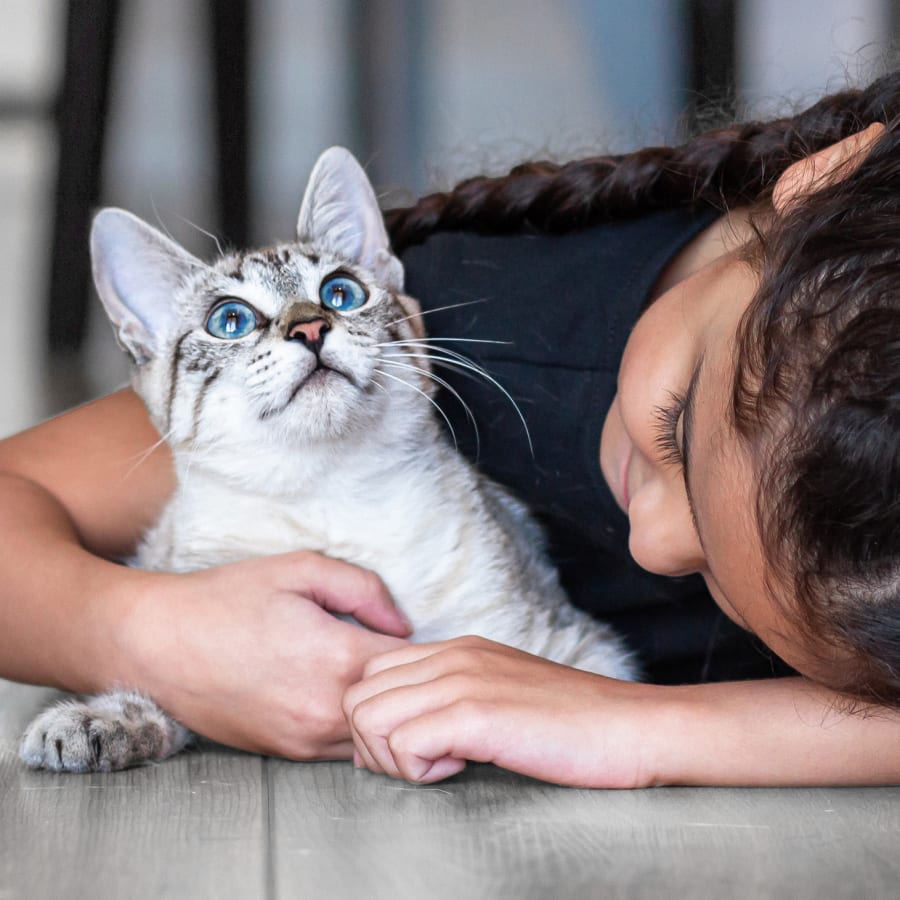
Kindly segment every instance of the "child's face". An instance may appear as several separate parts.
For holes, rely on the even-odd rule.
[[[605,422],[601,443],[601,467],[613,493],[630,519],[630,550],[638,564],[653,572],[670,576],[698,572],[702,574],[714,599],[727,615],[756,634],[794,668],[814,677],[817,667],[802,635],[784,612],[790,607],[791,590],[766,578],[766,563],[755,517],[757,498],[753,464],[729,422],[730,398],[735,369],[737,327],[757,288],[757,275],[736,251],[728,252],[661,295],[639,320],[627,344],[619,375],[618,393]],[[834,178],[841,178],[859,164],[885,129],[876,124],[791,166],[780,178],[772,198],[776,215]]]
[[[802,644],[764,582],[765,563],[754,515],[756,499],[751,461],[730,424],[728,410],[733,379],[737,327],[754,294],[758,278],[749,266],[735,252],[720,258],[659,297],[639,320],[628,342],[619,372],[619,391],[606,420],[601,443],[601,467],[612,492],[630,518],[630,550],[637,563],[650,571],[669,576],[700,572],[719,606],[733,619],[754,632],[788,662],[802,670]]]

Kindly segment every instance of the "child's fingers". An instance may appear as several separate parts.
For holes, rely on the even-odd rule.
[[[535,658],[481,638],[463,638],[431,645],[408,646],[379,656],[362,681],[348,688],[343,697],[343,707],[360,760],[371,770],[414,781],[438,780],[463,769],[465,759],[491,760],[490,721],[484,710],[502,708],[504,703],[517,702],[522,690],[522,678],[509,678],[508,668],[534,667]],[[432,723],[436,730],[432,736],[422,732],[422,722]]]
[[[354,735],[354,760],[359,759],[358,765],[363,766],[370,771],[377,774],[390,774],[394,777],[399,777],[391,772],[386,772],[385,770],[370,751],[366,742],[362,736],[358,735]]]
[[[357,688],[366,686],[368,682],[350,689],[345,696],[345,711],[354,743],[367,767],[397,777],[404,777],[395,764],[392,744],[393,736],[404,723],[432,713],[454,703],[459,695],[459,687],[454,678],[445,678],[418,684],[401,686],[382,691],[355,702],[349,695]],[[396,669],[382,674],[392,676]]]
[[[350,615],[371,628],[385,633],[403,637],[411,634],[411,625],[397,608],[384,582],[373,572],[345,562],[309,552],[302,551],[294,554],[285,554],[282,558],[286,566],[288,584],[301,595],[312,600],[330,612]]]
[[[457,773],[465,767],[466,760],[491,761],[494,754],[491,739],[489,718],[468,701],[459,701],[404,722],[392,732],[386,745],[390,753],[390,769],[385,769],[408,781],[422,783],[437,781]]]
[[[438,656],[427,656],[423,658],[403,663],[397,662],[393,665],[373,674],[364,676],[363,680],[348,687],[344,693],[342,700],[342,709],[347,720],[351,723],[355,711],[360,705],[372,698],[383,695],[392,690],[432,682],[446,673]],[[391,653],[385,655],[395,655]]]
[[[354,752],[354,764],[359,767],[364,767],[377,774],[386,774],[392,777],[422,783],[428,783],[446,778],[458,773],[466,767],[466,760],[450,757],[446,757],[436,760],[420,760],[417,765],[406,764],[405,768],[410,772],[422,770],[423,775],[418,778],[407,776],[393,763],[387,771],[365,750],[357,748]]]

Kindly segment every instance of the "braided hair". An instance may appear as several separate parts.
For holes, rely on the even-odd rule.
[[[900,112],[897,75],[891,75],[862,90],[849,90],[827,97],[796,116],[765,122],[750,122],[703,133],[680,147],[651,147],[624,155],[591,157],[562,164],[543,161],[520,164],[503,177],[471,177],[449,191],[424,196],[414,206],[386,211],[385,218],[396,253],[423,241],[434,231],[468,230],[488,234],[528,232],[559,233],[576,230],[611,219],[635,216],[658,209],[708,204],[720,208],[751,204],[767,196],[780,174],[794,162],[875,122],[884,122]]]
[[[385,213],[396,250],[424,241],[434,231],[463,229],[490,234],[528,232],[563,233],[605,221],[671,207],[766,205],[776,181],[790,164],[880,121],[887,130],[860,166],[833,185],[817,190],[768,225],[752,258],[761,282],[739,328],[731,409],[734,430],[749,448],[758,487],[756,519],[774,598],[799,627],[809,651],[822,662],[820,681],[852,697],[900,708],[900,71],[863,87],[830,95],[795,116],[731,126],[704,133],[680,147],[655,147],[620,156],[601,156],[565,163],[535,162],[517,166],[507,176],[470,178],[449,191],[427,196],[411,207]],[[779,585],[790,585],[791,598],[779,600]]]

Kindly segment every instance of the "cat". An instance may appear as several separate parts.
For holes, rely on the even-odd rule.
[[[622,679],[636,678],[635,660],[612,630],[570,605],[544,552],[541,532],[521,502],[480,473],[453,448],[432,408],[434,388],[419,306],[403,292],[403,266],[391,250],[376,196],[361,166],[349,152],[336,146],[322,154],[312,171],[299,214],[296,242],[254,252],[230,253],[208,266],[135,216],[119,209],[100,210],[92,226],[91,247],[96,287],[121,343],[134,361],[132,383],[174,456],[178,487],[156,525],[147,532],[130,564],[156,571],[187,572],[251,557],[302,549],[318,551],[377,571],[414,627],[413,640],[425,642],[474,633],[580,668]],[[59,703],[32,721],[21,743],[21,758],[31,767],[74,772],[114,770],[175,754],[191,740],[191,733],[142,695],[125,691]]]

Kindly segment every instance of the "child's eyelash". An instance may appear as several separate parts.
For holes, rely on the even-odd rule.
[[[685,406],[685,399],[684,395],[670,394],[670,401],[668,405],[656,407],[654,411],[654,417],[655,445],[664,463],[682,465],[683,461],[681,450],[678,444],[676,435],[677,425]]]

